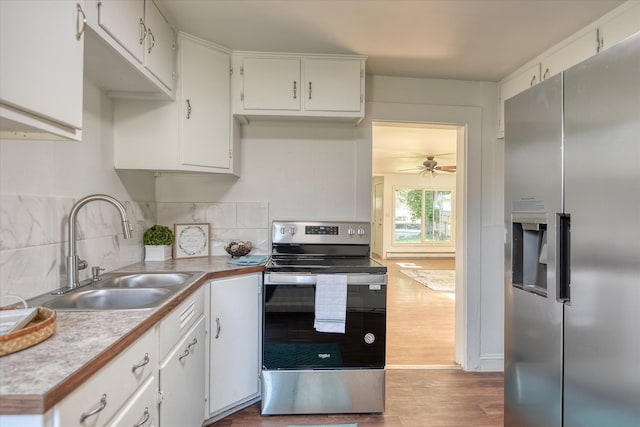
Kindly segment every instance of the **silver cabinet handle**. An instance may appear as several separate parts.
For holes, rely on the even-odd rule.
[[[141,17],[139,21],[140,25],[140,35],[139,44],[143,44],[144,40],[146,37],[147,33],[147,29],[142,18]]]
[[[148,53],[150,54],[155,45],[155,37],[152,32],[151,28],[150,27],[147,31],[147,33],[151,38],[151,42],[148,48]]]
[[[103,410],[106,407],[107,403],[107,395],[103,394],[100,400],[98,408],[95,409],[87,413],[82,413],[80,419],[80,423],[84,423],[85,420],[90,417],[97,414]]]
[[[82,35],[86,29],[87,23],[86,15],[85,14],[82,9],[81,5],[78,3],[76,4],[77,8],[76,29],[76,39],[79,40],[81,39]],[[80,22],[82,22],[82,26],[80,26]],[[79,18],[82,16],[82,19]]]
[[[183,355],[182,353],[179,357],[179,361],[183,361],[181,360],[185,358],[190,354],[190,352],[188,348],[184,350]]]
[[[194,337],[191,343],[187,346],[190,351],[194,351],[192,349],[193,345],[194,347],[197,343],[197,338]]]
[[[143,412],[144,417],[142,421],[139,423],[134,424],[133,427],[140,427],[146,423],[150,418],[148,407],[145,407],[144,414]]]
[[[312,82],[309,82],[308,89],[308,99],[311,100],[312,98]]]
[[[147,365],[150,361],[148,353],[145,353],[143,360],[141,363],[133,365],[132,370],[132,371],[134,374],[136,370]]]
[[[187,108],[187,112],[186,119],[190,119],[190,117],[192,109],[189,99],[186,99]]]
[[[297,82],[295,81],[293,81],[293,99],[297,99]]]
[[[221,329],[221,325],[219,319],[220,318],[216,318],[217,329],[215,339],[218,339],[220,334]]]
[[[537,76],[533,75],[531,80],[530,82],[530,86],[533,86],[535,84],[536,80],[536,77]]]

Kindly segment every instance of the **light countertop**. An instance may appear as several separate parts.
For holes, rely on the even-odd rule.
[[[57,311],[57,331],[49,338],[34,346],[0,358],[0,414],[33,414],[44,413],[67,395],[164,317],[184,299],[209,280],[218,278],[263,271],[264,265],[240,266],[227,263],[230,258],[225,256],[136,263],[118,270],[128,272],[193,271],[202,272],[198,280],[160,306],[150,310],[71,312]]]

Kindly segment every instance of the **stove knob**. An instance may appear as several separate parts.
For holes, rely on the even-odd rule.
[[[363,236],[365,235],[365,231],[364,228],[358,228],[357,232],[358,236],[362,237]]]
[[[280,230],[280,234],[284,235],[285,233],[285,227],[281,227]]]
[[[364,340],[366,344],[373,344],[375,341],[375,335],[372,333],[368,333],[364,336]]]
[[[296,228],[292,226],[293,227],[290,227],[289,231],[291,235],[294,235],[296,232]]]
[[[350,227],[349,226],[347,233],[349,236],[353,236],[355,233],[355,232],[354,228]]]

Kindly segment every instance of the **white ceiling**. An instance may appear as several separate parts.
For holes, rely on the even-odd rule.
[[[417,174],[420,170],[419,166],[426,160],[426,155],[434,155],[439,166],[456,165],[457,126],[447,125],[427,125],[415,123],[374,122],[372,129],[373,150],[372,157],[372,171],[374,175],[396,173]]]
[[[155,0],[178,29],[234,50],[311,53],[363,54],[368,56],[367,73],[381,75],[498,81],[531,59],[622,3],[624,0]]]
[[[367,74],[409,77],[499,81],[536,56],[621,4],[625,0],[154,0],[178,29],[237,51],[254,51],[367,55]],[[398,124],[378,127],[374,132],[373,151],[373,174],[396,172],[419,166],[427,154],[455,153],[455,138],[451,139],[451,130],[419,128]],[[435,157],[441,165],[455,164],[455,155],[448,158]]]

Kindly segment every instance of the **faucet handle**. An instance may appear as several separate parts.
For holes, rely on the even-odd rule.
[[[101,280],[100,273],[101,275],[101,271],[103,271],[106,269],[99,266],[93,266],[91,267],[92,281],[99,281]]]
[[[88,266],[88,262],[79,258],[78,257],[77,264],[77,269],[79,270],[83,270],[87,268]]]

